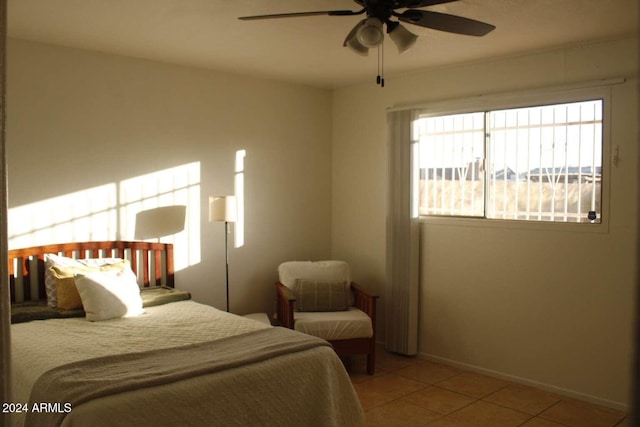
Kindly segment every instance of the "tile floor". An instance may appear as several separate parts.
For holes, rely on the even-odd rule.
[[[537,389],[431,362],[423,359],[400,356],[388,353],[381,348],[377,350],[376,374],[372,376],[365,375],[364,360],[358,359],[352,360],[349,370],[351,378],[366,415],[366,427],[384,426],[421,427],[504,427],[517,426],[534,427],[630,427],[630,422],[624,413],[612,409],[575,400]]]

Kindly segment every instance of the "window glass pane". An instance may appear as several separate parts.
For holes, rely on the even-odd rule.
[[[601,223],[601,213],[603,100],[592,100],[580,102],[420,118],[415,124],[418,137],[418,161],[414,168],[419,174],[419,215],[468,216],[515,220]]]
[[[602,100],[517,109],[493,111],[487,114],[489,178],[486,217],[491,218],[570,222],[600,222],[601,204],[602,140]]]
[[[423,118],[417,121],[419,140],[419,187],[420,195],[419,211],[420,215],[484,216],[484,174],[483,170],[484,148],[484,113],[475,113]]]

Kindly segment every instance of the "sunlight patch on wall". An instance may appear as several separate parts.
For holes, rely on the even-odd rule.
[[[163,206],[182,205],[187,206],[184,231],[176,234],[160,238],[162,242],[175,244],[174,257],[175,269],[179,270],[201,262],[200,239],[200,162],[196,162],[121,181],[119,185],[120,199],[119,209],[122,220],[121,234],[131,240],[135,234],[136,215],[138,212]]]
[[[244,221],[245,217],[244,215],[245,211],[244,186],[244,160],[246,156],[246,150],[238,150],[236,154],[234,182],[234,190],[236,198],[237,208],[237,220],[234,226],[235,235],[234,247],[237,248],[244,246]]]
[[[9,209],[8,216],[9,248],[12,249],[46,244],[85,241],[114,240],[134,240],[136,214],[141,211],[163,206],[180,205],[187,206],[184,231],[158,239],[148,239],[175,244],[174,265],[176,271],[201,262],[200,239],[200,162],[195,162],[120,181]]]
[[[118,217],[116,208],[118,199],[117,186],[112,183],[9,209],[8,214],[8,243],[9,249],[13,249],[55,243],[62,243],[74,241],[109,240],[117,240],[118,232]]]

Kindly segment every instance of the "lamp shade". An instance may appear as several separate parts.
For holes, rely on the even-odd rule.
[[[162,237],[178,233],[185,228],[186,205],[172,205],[145,210],[137,213],[136,216],[134,238],[137,240],[143,240]]]
[[[347,47],[351,49],[355,52],[363,56],[367,56],[369,49],[365,46],[360,43],[357,36],[359,29],[363,26],[366,21],[366,19],[356,24],[347,36],[343,44],[343,46]]]
[[[388,31],[390,37],[398,49],[399,53],[403,53],[404,52],[414,45],[418,37],[418,36],[409,31],[405,27],[398,23],[396,26]]]
[[[209,196],[209,222],[215,221],[236,222],[237,218],[237,208],[235,196],[229,195],[231,196]]]
[[[379,46],[383,41],[384,35],[382,29],[382,22],[379,18],[371,17],[365,20],[358,29],[356,37],[359,43],[366,48],[371,48]]]

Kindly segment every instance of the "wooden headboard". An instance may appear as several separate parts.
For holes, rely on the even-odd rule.
[[[44,279],[44,254],[51,253],[76,259],[95,258],[106,258],[111,257],[128,259],[141,287],[164,286],[174,287],[173,244],[133,241],[101,241],[99,242],[79,242],[47,245],[13,250],[9,250],[9,266],[11,302],[35,301],[46,299],[46,293]]]

